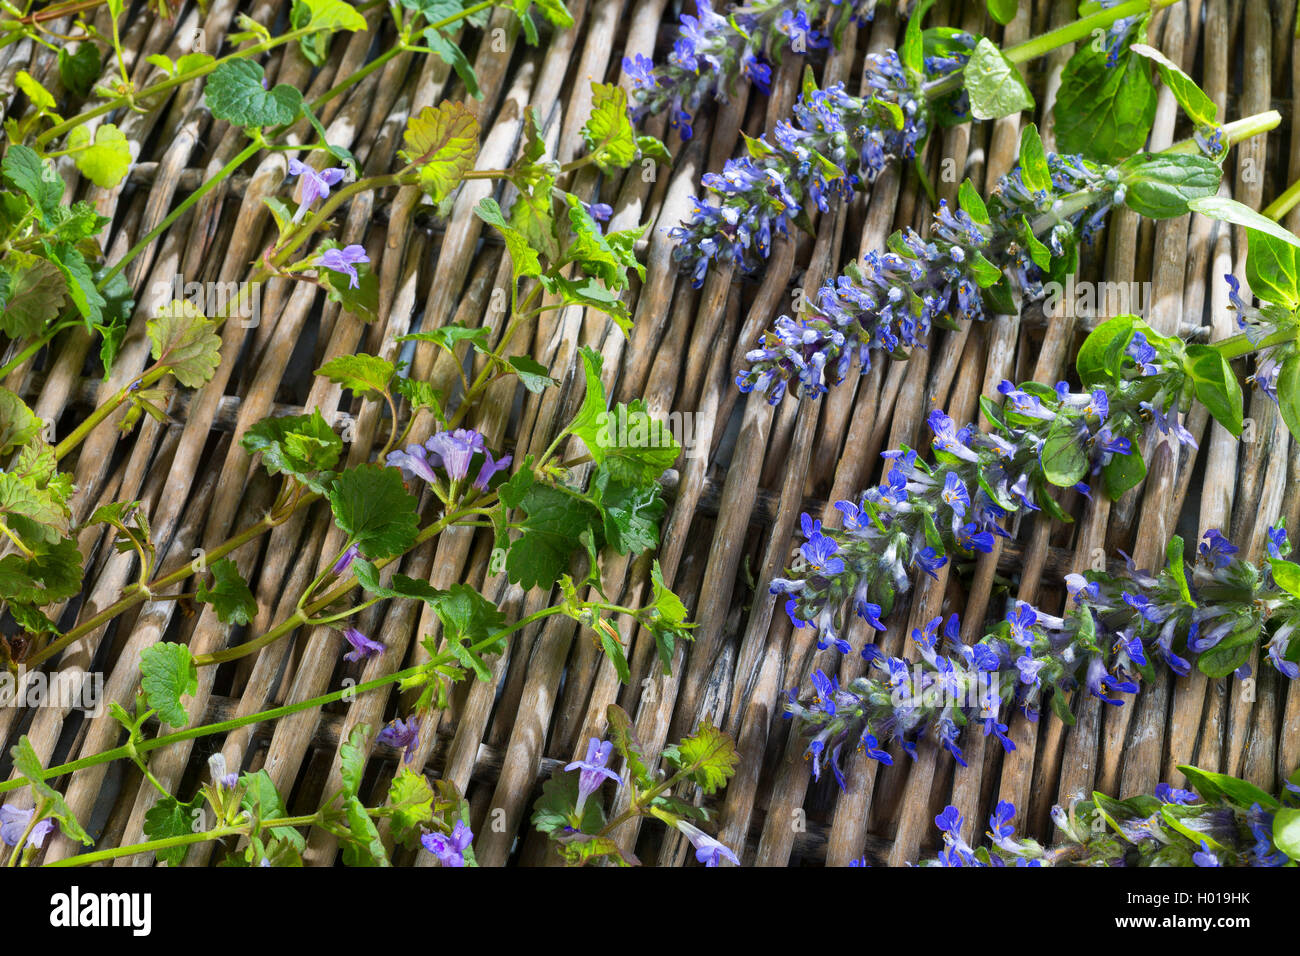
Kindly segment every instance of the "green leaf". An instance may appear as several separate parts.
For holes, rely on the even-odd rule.
[[[358,724],[352,730],[347,740],[340,745],[340,771],[343,787],[344,798],[356,797],[360,788],[368,755],[366,743],[371,728],[366,724]]]
[[[506,568],[508,580],[527,589],[537,586],[551,587],[566,570],[575,550],[581,547],[580,535],[602,527],[602,517],[592,505],[574,494],[535,482],[523,496],[520,506],[526,515],[521,525],[523,534],[512,543],[507,553]]]
[[[37,416],[16,393],[4,388],[0,388],[0,456],[6,456],[16,448],[25,445],[44,429],[44,421]]]
[[[434,54],[453,68],[471,96],[481,100],[482,95],[476,74],[470,61],[456,42],[438,30],[429,28],[423,31],[422,36]]]
[[[627,765],[629,776],[638,789],[646,789],[653,785],[653,779],[641,744],[637,737],[633,722],[629,714],[618,705],[609,705],[606,712],[608,727],[608,738]]]
[[[50,225],[61,206],[65,183],[52,164],[28,147],[16,143],[10,145],[0,166],[6,179],[27,196],[33,203],[43,224]]]
[[[549,835],[568,827],[587,833],[596,833],[601,829],[606,819],[600,799],[590,798],[585,802],[581,818],[575,811],[578,795],[579,771],[567,772],[557,767],[550,778],[543,784],[542,794],[534,804],[531,822],[538,831]]]
[[[302,109],[302,93],[289,84],[278,84],[270,90],[263,88],[264,72],[262,67],[248,59],[225,60],[210,74],[204,93],[205,102],[213,116],[239,126],[263,126],[288,124],[297,119]]]
[[[688,611],[682,601],[664,582],[660,565],[657,560],[652,563],[651,575],[653,595],[653,602],[647,610],[647,625],[654,635],[663,673],[668,676],[671,672],[671,664],[676,639],[690,639],[690,629],[696,625],[688,623]]]
[[[1078,153],[1102,163],[1114,163],[1139,151],[1147,140],[1154,119],[1157,96],[1143,61],[1125,50],[1112,67],[1107,65],[1108,53],[1090,43],[1080,45],[1065,67],[1053,112],[1058,150],[1064,153]]]
[[[1243,398],[1239,383],[1228,361],[1220,350],[1212,346],[1200,344],[1189,344],[1186,350],[1186,371],[1192,381],[1197,399],[1207,408],[1217,421],[1233,435],[1240,437],[1243,425]]]
[[[45,803],[48,807],[48,816],[58,820],[62,831],[68,838],[89,846],[94,844],[93,839],[85,832],[60,793],[46,781],[44,768],[28,736],[24,734],[10,752],[14,771],[27,780],[37,804]]]
[[[1176,769],[1185,776],[1192,788],[1208,802],[1228,801],[1246,809],[1257,802],[1264,808],[1272,810],[1277,809],[1280,805],[1276,798],[1249,782],[1224,774],[1202,770],[1193,766],[1180,765]]]
[[[434,794],[425,776],[404,766],[394,778],[390,786],[387,803],[394,839],[402,845],[411,846],[418,843],[422,826],[432,821]]]
[[[1142,454],[1134,453],[1127,455],[1115,455],[1102,469],[1102,478],[1107,496],[1113,500],[1118,500],[1125,492],[1139,484],[1145,478],[1147,470]]]
[[[221,338],[214,333],[215,326],[188,300],[178,299],[160,308],[158,316],[149,320],[147,328],[153,358],[167,367],[181,385],[196,389],[211,379],[220,362]]]
[[[579,264],[588,275],[598,279],[613,291],[628,288],[629,280],[626,270],[634,269],[643,280],[646,270],[635,258],[634,245],[644,230],[638,229],[604,233],[577,196],[566,193],[565,199],[569,207],[569,218],[574,237],[565,252],[566,258]]]
[[[67,148],[73,152],[73,159],[78,170],[98,186],[108,189],[117,185],[125,178],[133,160],[130,148],[125,135],[119,128],[111,124],[104,124],[95,130],[93,141],[89,129],[84,126],[75,127],[68,135]]]
[[[374,564],[359,557],[353,560],[351,569],[357,580],[366,591],[376,597],[388,599],[415,599],[435,604],[447,593],[433,587],[426,581],[399,574],[393,574],[388,585],[381,584],[379,571]]]
[[[364,18],[356,8],[343,0],[295,0],[305,5],[310,12],[310,17],[306,25],[332,32],[341,30],[354,32],[367,30],[367,24]]]
[[[52,261],[18,250],[10,250],[0,265],[0,331],[14,340],[32,339],[41,335],[49,322],[58,316],[66,295],[66,282],[60,269]]]
[[[240,785],[243,789],[241,807],[249,813],[254,822],[267,822],[288,816],[285,804],[267,771],[263,769],[253,774],[245,773],[240,776]],[[305,838],[295,829],[291,827],[274,828],[275,836],[300,851],[305,845]]]
[[[1287,427],[1293,436],[1300,438],[1300,354],[1293,354],[1282,363],[1276,387],[1280,412]]]
[[[419,526],[416,498],[405,490],[399,470],[378,465],[366,464],[343,471],[334,481],[329,492],[329,499],[336,523],[360,549],[361,553],[372,560],[402,554],[414,545]]]
[[[1021,135],[1019,153],[1019,158],[1024,185],[1033,192],[1043,191],[1048,193],[1054,188],[1045,150],[1035,124],[1027,124]]]
[[[630,672],[623,648],[614,628],[606,622],[602,622],[602,626],[596,628],[604,652],[614,665],[619,682],[626,685],[630,680]]]
[[[633,554],[657,548],[659,536],[659,524],[665,509],[657,483],[629,485],[613,478],[607,463],[598,468],[591,484],[592,498],[602,513],[605,538],[612,547],[621,554]]]
[[[1257,229],[1248,228],[1248,253],[1246,261],[1246,276],[1251,292],[1261,300],[1283,306],[1293,311],[1300,307],[1300,248]]]
[[[1186,576],[1186,571],[1184,559],[1184,542],[1181,536],[1173,535],[1166,549],[1167,567],[1171,576],[1177,585],[1183,602],[1195,608],[1196,604],[1192,597]]]
[[[470,645],[482,644],[505,626],[505,617],[498,607],[469,585],[457,582],[432,605],[444,627],[444,635],[449,642]]]
[[[570,429],[587,447],[598,466],[605,466],[612,478],[625,484],[640,487],[655,482],[676,460],[681,448],[664,422],[650,416],[643,401],[638,399],[629,404],[620,404],[608,412],[589,409],[586,401]],[[600,395],[599,366],[594,366],[586,366],[588,395]],[[584,363],[589,360],[584,352]]]
[[[1269,560],[1274,580],[1280,587],[1293,596],[1300,597],[1300,565],[1283,559],[1270,557]]]
[[[522,355],[508,357],[507,363],[527,390],[536,394],[542,393],[547,387],[559,385],[559,381],[550,375],[546,367],[529,356]]]
[[[82,582],[81,557],[74,539],[62,538],[51,545],[41,544],[34,549],[34,557],[30,559],[15,553],[0,558],[0,597],[11,602],[42,606],[72,597],[80,591]]]
[[[405,161],[418,167],[421,187],[438,204],[460,184],[465,173],[472,169],[478,151],[479,123],[463,103],[445,101],[434,107],[428,106],[409,120],[403,139],[406,147],[400,154]]]
[[[460,342],[468,341],[477,352],[488,353],[491,330],[485,327],[479,328],[471,328],[457,324],[449,324],[433,330],[417,332],[395,337],[394,341],[399,342],[416,341],[431,342],[446,350],[455,358],[455,349]]]
[[[1213,196],[1218,189],[1222,174],[1220,166],[1204,156],[1192,155],[1142,153],[1132,157],[1119,167],[1125,186],[1125,205],[1146,218],[1161,219],[1173,218],[1188,213],[1191,201]]]
[[[981,38],[963,70],[972,115],[979,120],[994,119],[1032,108],[1036,103],[1014,64],[987,38]]]
[[[173,727],[185,727],[189,722],[189,717],[181,703],[182,696],[195,694],[199,688],[196,664],[188,646],[181,644],[164,642],[153,645],[143,651],[140,657],[141,683],[149,706],[156,711],[160,721]]]
[[[377,398],[388,392],[389,384],[395,372],[395,367],[393,363],[380,357],[366,354],[341,355],[327,362],[315,371],[317,375],[321,375],[363,397],[373,392]]]
[[[64,248],[52,249],[47,243],[46,250],[49,257],[63,272],[69,295],[79,312],[87,322],[87,331],[105,323],[105,309],[109,304],[96,286],[95,276],[81,253],[75,248]]]
[[[247,429],[239,442],[250,456],[261,452],[263,465],[270,475],[288,474],[308,484],[319,484],[317,479],[336,465],[344,444],[316,408],[310,414],[263,419]]]
[[[1194,199],[1187,204],[1190,209],[1212,218],[1253,229],[1286,243],[1300,247],[1300,238],[1275,222],[1237,201],[1215,195]]]
[[[1117,381],[1120,375],[1124,352],[1132,338],[1136,316],[1122,315],[1107,320],[1096,327],[1085,339],[1081,345],[1076,358],[1076,367],[1083,385],[1087,387],[1112,381]]]
[[[701,722],[694,734],[686,738],[679,745],[665,749],[665,756],[673,765],[682,770],[697,784],[705,795],[712,795],[725,786],[729,778],[734,776],[739,759],[733,740],[714,725],[707,715]]]
[[[593,97],[592,112],[581,133],[595,164],[603,171],[626,168],[637,157],[637,140],[628,109],[627,91],[619,85],[592,82]]]
[[[503,237],[512,261],[513,275],[516,280],[522,276],[540,276],[543,272],[537,251],[533,248],[527,235],[507,222],[496,200],[486,196],[477,205],[474,211],[480,218],[497,229]]]
[[[1150,60],[1155,64],[1163,82],[1169,87],[1179,105],[1196,126],[1213,126],[1217,121],[1217,108],[1208,95],[1185,72],[1158,50],[1146,44],[1135,43],[1130,46],[1131,52]]]
[[[1300,809],[1294,808],[1284,808],[1278,810],[1274,813],[1272,837],[1275,846],[1284,853],[1293,861],[1300,861]]]
[[[1072,487],[1087,475],[1090,467],[1088,454],[1079,439],[1077,421],[1062,411],[1054,420],[1049,428],[1040,454],[1045,478],[1052,484],[1061,487]]]
[[[332,301],[339,303],[343,310],[367,323],[375,321],[378,316],[379,284],[378,277],[366,263],[359,263],[354,266],[357,274],[357,285],[353,287],[351,277],[345,273],[325,267],[318,269],[318,275],[323,275],[328,287],[327,297]]]
[[[75,52],[70,54],[67,48],[61,46],[58,52],[58,64],[60,79],[64,89],[80,99],[89,96],[95,80],[102,74],[102,67],[99,51],[94,43],[87,39],[79,43]]]
[[[208,566],[213,575],[212,587],[201,581],[198,586],[196,596],[200,602],[213,606],[221,622],[227,624],[248,625],[257,614],[258,607],[253,594],[233,561],[223,557]]]
[[[998,23],[1004,25],[1008,24],[1015,18],[1018,8],[1018,0],[987,0],[987,6],[990,16]]]
[[[190,803],[182,803],[172,796],[168,795],[159,799],[145,814],[142,831],[148,840],[153,841],[194,834],[197,813],[199,809],[198,800]],[[155,850],[155,857],[171,866],[182,866],[189,849],[188,844]]]

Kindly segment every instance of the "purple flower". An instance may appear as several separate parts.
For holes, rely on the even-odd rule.
[[[349,287],[353,289],[359,288],[359,279],[355,266],[370,262],[362,245],[351,244],[341,249],[330,249],[320,254],[318,261],[320,265],[333,271],[349,275]]]
[[[465,867],[464,851],[470,846],[474,834],[463,821],[458,820],[450,836],[435,831],[421,836],[421,844],[437,858],[442,866],[451,867]]]
[[[216,753],[209,758],[208,763],[210,774],[214,782],[219,789],[231,790],[238,784],[239,776],[238,772],[228,772],[227,764],[224,754]]]
[[[404,763],[410,763],[419,744],[419,730],[418,721],[412,716],[406,719],[397,718],[380,732],[377,738],[377,742],[399,749],[404,749]]]
[[[1201,867],[1221,867],[1222,865],[1215,854],[1211,850],[1205,841],[1201,841],[1200,846],[1201,848],[1199,852],[1194,853],[1192,859],[1196,866]]]
[[[1216,529],[1210,529],[1205,534],[1202,542],[1199,547],[1199,553],[1202,559],[1216,569],[1221,569],[1228,566],[1239,549]]]
[[[486,491],[490,481],[496,473],[508,468],[512,461],[512,455],[507,455],[499,460],[494,459],[490,451],[483,449],[485,459],[473,484],[474,488],[480,491]]]
[[[16,847],[26,832],[35,813],[34,809],[22,810],[9,806],[0,806],[0,839],[6,845]],[[32,828],[25,845],[38,849],[42,847],[44,840],[56,826],[52,819],[43,819]]]
[[[340,556],[332,568],[332,573],[339,576],[348,570],[359,553],[359,546],[355,543],[350,545]]]
[[[1268,529],[1266,547],[1269,558],[1283,559],[1289,552],[1286,529],[1279,525]]]
[[[575,809],[580,817],[587,798],[598,790],[604,780],[609,779],[621,785],[620,776],[606,766],[613,751],[613,744],[607,741],[602,743],[596,736],[589,739],[586,755],[583,760],[571,762],[564,768],[566,772],[580,769],[578,792],[578,799]]]
[[[693,825],[683,820],[677,820],[677,827],[690,841],[695,848],[697,860],[709,867],[717,867],[720,859],[724,857],[737,866],[741,864],[735,853],[719,841],[712,837]]]
[[[819,532],[815,532],[813,536],[801,546],[800,553],[808,563],[813,572],[828,576],[832,576],[842,573],[845,567],[843,560],[834,556],[838,549],[836,542],[830,537],[823,535]]]
[[[430,483],[437,482],[437,477],[432,467],[438,462],[430,463],[427,450],[423,445],[417,444],[407,445],[405,451],[390,451],[385,460],[387,465],[401,468],[405,476],[414,475]]]
[[[355,662],[384,651],[386,646],[381,643],[372,640],[354,627],[346,627],[343,632],[343,636],[352,647],[352,651],[344,655],[344,660]]]
[[[452,481],[460,481],[466,477],[474,454],[485,450],[483,436],[475,431],[467,429],[456,430],[439,432],[425,442],[425,448],[439,459],[442,467]]]
[[[1191,804],[1199,802],[1200,798],[1196,792],[1191,790],[1174,788],[1166,783],[1158,783],[1154,792],[1156,798],[1166,803]]]
[[[320,199],[327,198],[330,194],[330,188],[339,183],[346,173],[343,168],[326,168],[318,173],[311,167],[295,159],[291,159],[288,165],[289,175],[302,177],[300,205],[292,218],[294,222],[299,222],[310,206]]]

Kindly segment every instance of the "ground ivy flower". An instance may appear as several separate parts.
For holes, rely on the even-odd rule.
[[[410,444],[403,450],[389,452],[385,460],[387,465],[400,468],[405,478],[418,477],[429,483],[437,482],[437,476],[433,469],[438,462],[429,460],[428,448],[421,444]]]
[[[404,749],[403,763],[410,763],[419,744],[419,726],[416,718],[412,716],[406,719],[396,718],[380,732],[377,738],[378,742],[392,747],[396,749]]]
[[[238,784],[239,776],[238,772],[229,772],[224,754],[216,753],[211,756],[208,761],[210,775],[216,787],[231,790]]]
[[[359,554],[359,546],[355,543],[348,546],[336,561],[331,570],[334,575],[340,575],[346,572]]]
[[[461,481],[468,475],[470,464],[475,454],[485,450],[483,435],[471,429],[454,429],[456,430],[439,432],[425,442],[425,446],[436,459],[452,481]]]
[[[316,202],[329,196],[331,187],[342,181],[345,175],[344,168],[327,168],[318,172],[312,167],[295,159],[291,159],[287,165],[290,176],[301,176],[300,204],[293,217],[293,222],[299,222],[311,206]]]
[[[56,823],[51,819],[44,819],[37,823],[27,832],[35,813],[35,809],[22,810],[11,806],[0,806],[0,841],[11,847],[16,847],[26,833],[28,838],[23,846],[40,849],[45,839],[54,829]]]
[[[612,780],[621,787],[622,782],[620,776],[606,766],[613,751],[613,744],[607,741],[603,742],[598,738],[594,737],[589,740],[587,751],[584,759],[572,762],[565,766],[565,772],[580,770],[578,786],[578,800],[575,808],[577,815],[581,815],[587,799],[596,792],[606,779]]]
[[[508,454],[498,460],[494,459],[490,451],[483,449],[484,461],[472,486],[480,492],[486,491],[492,478],[496,473],[506,470],[512,462],[512,456]]]
[[[738,867],[741,863],[735,853],[719,841],[685,820],[678,820],[676,826],[690,841],[695,848],[697,861],[704,863],[708,867],[717,867],[721,859],[725,858]]]
[[[472,842],[473,834],[468,826],[462,821],[458,820],[450,836],[436,831],[421,836],[421,844],[437,858],[443,867],[464,867],[466,864],[464,852]]]
[[[357,265],[370,262],[363,246],[353,244],[342,248],[332,248],[321,253],[317,260],[319,265],[336,272],[349,276],[349,287],[353,289],[359,288],[359,277],[356,269]]]
[[[384,644],[371,639],[354,627],[348,627],[343,630],[343,635],[348,644],[352,647],[351,651],[344,655],[344,660],[351,662],[359,661],[377,653],[381,653],[386,649]]]

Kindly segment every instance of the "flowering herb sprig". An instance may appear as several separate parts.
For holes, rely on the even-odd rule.
[[[620,847],[611,834],[621,825],[638,818],[656,818],[682,833],[692,843],[697,860],[707,866],[717,866],[722,859],[739,866],[737,854],[690,821],[708,822],[711,812],[685,798],[681,791],[692,784],[708,797],[717,793],[735,773],[739,757],[733,740],[705,718],[694,733],[662,752],[659,759],[675,771],[664,778],[657,777],[640,743],[630,716],[615,704],[606,709],[610,740],[589,739],[585,757],[556,770],[535,803],[531,822],[538,831],[546,834],[558,855],[567,865],[583,865],[601,858],[622,866],[640,865],[637,857]],[[626,793],[626,809],[610,818],[598,796],[606,783]],[[624,762],[622,775],[609,765],[615,754]]]
[[[995,536],[1007,536],[1004,519],[1018,512],[1043,510],[1052,517],[1068,520],[1049,489],[1074,488],[1088,494],[1098,478],[1109,496],[1115,497],[1142,480],[1146,467],[1134,444],[1148,421],[1182,441],[1192,440],[1179,421],[1179,412],[1197,386],[1210,395],[1181,341],[1159,335],[1138,318],[1126,315],[1099,326],[1080,351],[1079,366],[1086,389],[1074,392],[1067,384],[1001,383],[1002,407],[984,399],[981,405],[992,427],[988,432],[957,424],[939,408],[928,416],[935,462],[929,465],[909,447],[883,453],[888,466],[883,484],[867,489],[858,499],[835,502],[843,527],[831,530],[805,514],[801,528],[806,539],[791,575],[773,580],[772,592],[787,594],[786,609],[795,623],[816,626],[821,646],[840,642],[849,609],[880,628],[879,617],[890,612],[897,594],[908,589],[914,568],[932,574],[951,558],[992,551]],[[1241,397],[1234,378],[1224,378],[1220,415],[1229,429],[1241,429]]]
[[[788,234],[790,225],[809,230],[813,208],[827,213],[833,203],[868,185],[891,162],[914,159],[934,126],[1002,116],[1033,106],[1033,98],[1021,80],[1014,64],[1109,27],[1112,32],[1097,63],[1096,40],[1083,46],[1066,68],[1064,96],[1077,86],[1090,93],[1119,75],[1123,97],[1149,101],[1149,107],[1129,105],[1122,124],[1106,110],[1077,108],[1056,117],[1062,141],[1077,159],[1111,166],[1138,153],[1153,121],[1155,96],[1148,60],[1129,49],[1143,34],[1149,9],[1122,5],[1130,16],[1120,16],[1121,8],[1109,9],[1003,53],[991,41],[949,28],[920,29],[914,17],[901,50],[867,55],[863,96],[851,95],[842,82],[820,91],[806,69],[802,93],[789,118],[779,121],[769,138],[746,138],[747,155],[728,161],[721,174],[707,173],[702,182],[708,195],[696,201],[688,221],[671,232],[680,245],[673,252],[699,286],[711,263],[734,263],[744,272],[755,272],[769,254],[774,236]],[[1226,149],[1213,106],[1195,83],[1158,52],[1140,43],[1188,112],[1196,116],[1199,139],[1211,158],[1220,159]],[[1045,174],[1030,192],[1052,188]],[[1107,129],[1104,137],[1098,127],[1121,126],[1122,133]]]
[[[1262,867],[1294,866],[1300,859],[1300,770],[1292,774],[1277,797],[1242,779],[1189,766],[1178,766],[1192,789],[1176,788],[1162,782],[1153,793],[1120,800],[1094,791],[1091,799],[1051,810],[1059,840],[1049,848],[1015,834],[1015,805],[1001,801],[989,818],[986,844],[974,849],[961,835],[962,818],[956,807],[949,806],[934,819],[945,844],[937,857],[922,861],[922,866],[975,867],[1095,866]]]
[[[1187,212],[1189,202],[1212,195],[1222,174],[1217,164],[1206,157],[1182,153],[1140,154],[1119,166],[1100,166],[1080,157],[1046,153],[1032,124],[1022,133],[1019,164],[999,181],[986,204],[967,180],[959,191],[959,209],[940,203],[927,238],[908,228],[891,236],[886,250],[872,251],[843,274],[824,283],[805,314],[798,318],[781,315],[749,354],[736,380],[742,391],[760,390],[775,404],[790,390],[801,396],[817,397],[846,378],[855,360],[863,374],[870,369],[872,353],[882,351],[900,359],[922,343],[934,324],[948,327],[1016,309],[1013,287],[1029,300],[1059,295],[1063,282],[1077,270],[1079,247],[1092,241],[1117,203],[1156,219]]]
[[[883,749],[895,740],[913,757],[919,740],[931,739],[965,765],[958,737],[969,724],[997,738],[1007,751],[1016,747],[1007,735],[1009,710],[1013,707],[1035,720],[1046,701],[1066,723],[1073,723],[1068,695],[1076,689],[1111,705],[1121,705],[1161,663],[1180,676],[1188,672],[1193,658],[1201,672],[1218,679],[1245,666],[1256,646],[1265,641],[1268,663],[1287,679],[1300,679],[1300,638],[1292,640],[1300,621],[1300,566],[1284,559],[1290,548],[1281,527],[1269,534],[1269,563],[1259,568],[1237,557],[1237,550],[1216,531],[1207,532],[1191,572],[1184,563],[1182,539],[1172,539],[1166,568],[1153,573],[1133,567],[1117,577],[1101,571],[1066,575],[1071,601],[1063,617],[1053,616],[1019,600],[1002,621],[972,646],[961,642],[958,617],[936,618],[911,634],[919,659],[887,658],[874,643],[861,649],[870,670],[843,687],[818,669],[811,678],[813,697],[800,701],[792,690],[786,710],[812,737],[807,751],[815,776],[827,761],[843,787],[842,751],[857,747],[886,765],[894,759]]]

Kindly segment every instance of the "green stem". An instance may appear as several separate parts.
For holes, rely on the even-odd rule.
[[[209,62],[177,76],[164,80],[137,93],[116,97],[50,128],[36,137],[36,145],[40,147],[97,117],[174,88],[213,72],[220,66],[231,61],[250,58],[320,30],[322,28],[309,26],[288,32],[246,49]]]
[[[1295,341],[1300,334],[1300,326],[1289,326],[1273,333],[1258,342],[1253,342],[1246,333],[1240,333],[1213,343],[1213,347],[1219,350],[1225,359],[1229,360],[1273,346]]]
[[[183,201],[153,229],[128,250],[124,256],[114,265],[108,271],[96,286],[101,290],[149,245],[189,209],[256,153],[264,145],[259,134],[248,146],[228,162],[215,176],[204,183]]]
[[[211,830],[158,839],[142,843],[123,846],[67,857],[44,865],[48,867],[75,867],[84,866],[142,853],[180,847],[224,838],[228,836],[241,835],[246,832],[247,826],[227,826]]]
[[[1009,48],[1002,52],[1011,63],[1018,64],[1044,55],[1054,50],[1089,37],[1096,30],[1105,28],[1123,18],[1174,5],[1182,0],[1128,0],[1130,1],[1079,19]],[[927,97],[933,99],[961,88],[964,81],[963,71],[958,70],[940,79],[925,84],[924,91]]]
[[[1262,211],[1263,215],[1278,222],[1300,202],[1300,180],[1297,180]]]

